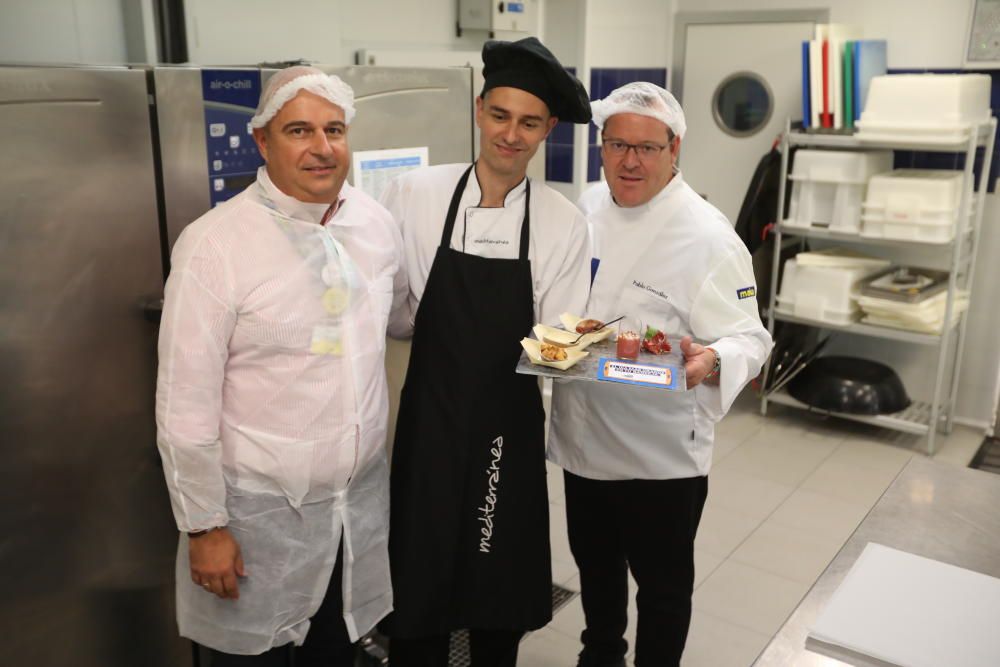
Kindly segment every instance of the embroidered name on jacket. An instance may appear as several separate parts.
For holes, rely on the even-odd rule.
[[[756,291],[754,286],[749,286],[743,288],[737,289],[737,295],[738,299],[744,299],[754,297],[756,296]]]
[[[492,441],[494,446],[489,450],[493,457],[491,464],[486,470],[488,481],[488,489],[484,501],[484,505],[478,509],[481,514],[479,520],[482,524],[479,551],[485,553],[490,553],[493,533],[493,520],[497,499],[497,490],[500,479],[500,461],[502,457],[503,437],[499,436]]]
[[[651,293],[665,300],[669,300],[669,297],[665,293],[661,291],[656,289],[652,286],[647,285],[641,281],[633,280],[632,282],[633,286]]]
[[[500,245],[508,245],[511,243],[507,240],[501,239],[496,239],[480,238],[474,240],[473,243],[477,244]]]

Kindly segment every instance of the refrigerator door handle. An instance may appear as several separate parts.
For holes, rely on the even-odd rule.
[[[140,302],[140,306],[142,310],[144,318],[151,323],[159,324],[161,319],[164,302],[163,296],[144,297]]]

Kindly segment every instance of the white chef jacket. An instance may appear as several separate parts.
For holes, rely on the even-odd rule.
[[[590,251],[586,220],[577,208],[560,194],[545,184],[532,179],[530,198],[530,227],[528,256],[532,272],[535,321],[557,325],[562,312],[581,313],[587,299]],[[381,201],[401,227],[410,293],[407,308],[394,310],[390,323],[390,333],[396,335],[412,333],[413,323],[442,235],[445,219],[454,189],[469,164],[450,164],[417,169],[396,178],[383,193]],[[517,259],[525,196],[525,179],[507,194],[502,208],[484,208],[479,206],[482,194],[474,169],[460,201],[450,248],[469,254],[490,258]]]
[[[551,461],[579,476],[600,480],[684,478],[709,474],[715,422],[723,417],[742,388],[757,374],[770,351],[772,342],[758,315],[755,284],[750,255],[724,215],[693,191],[678,172],[666,187],[645,205],[625,209],[614,203],[606,182],[585,191],[579,204],[591,223],[597,267],[585,315],[605,321],[621,315],[637,316],[646,325],[662,329],[675,349],[685,334],[717,350],[722,362],[719,386],[702,383],[690,391],[671,392],[599,382],[555,382],[547,453]]]
[[[157,438],[176,522],[181,533],[177,559],[177,607],[181,634],[209,647],[233,654],[255,654],[289,642],[301,644],[326,591],[342,536],[344,619],[354,641],[392,609],[388,558],[388,478],[385,443],[388,404],[384,365],[384,337],[391,303],[405,301],[405,274],[399,271],[402,241],[388,212],[366,194],[344,184],[339,209],[325,225],[319,224],[329,205],[301,203],[277,190],[262,166],[253,185],[186,227],[173,250],[160,333],[156,404]],[[240,581],[240,600],[222,600],[191,582],[186,532],[227,525],[240,545],[248,577]]]

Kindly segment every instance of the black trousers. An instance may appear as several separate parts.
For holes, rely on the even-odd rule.
[[[580,637],[584,647],[580,655],[580,666],[597,667],[621,664],[628,648],[624,635],[627,626],[628,570],[632,572],[638,587],[636,598],[638,615],[634,667],[667,667],[679,665],[689,628],[694,577],[694,540],[707,495],[707,477],[665,480],[633,480],[613,481],[591,480],[565,472],[565,491],[569,544],[580,573],[582,602],[587,626]]]
[[[519,644],[523,631],[469,629],[471,658],[470,667],[515,667]],[[390,639],[389,658],[391,667],[448,667],[449,635],[438,635],[429,637],[413,639]]]
[[[342,587],[343,572],[341,547],[326,593],[319,609],[311,619],[310,628],[305,641],[301,647],[295,647],[291,644],[275,647],[259,655],[236,655],[203,648],[200,654],[208,659],[201,659],[201,667],[355,667],[356,646],[351,643],[343,616]]]

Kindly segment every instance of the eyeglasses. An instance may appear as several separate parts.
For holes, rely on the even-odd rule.
[[[605,150],[611,155],[617,157],[622,157],[626,155],[629,149],[634,149],[637,157],[641,160],[657,158],[669,145],[661,145],[649,142],[638,144],[631,144],[618,140],[603,140],[602,144]]]

